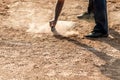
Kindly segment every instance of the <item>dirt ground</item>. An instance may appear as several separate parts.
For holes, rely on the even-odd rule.
[[[86,11],[87,5],[88,4],[87,0],[66,0],[64,7],[64,8],[59,19],[62,20],[68,21],[72,21],[77,23],[75,30],[79,32],[80,33],[76,36],[71,36],[67,37],[48,35],[50,34],[44,34],[28,32],[27,31],[29,28],[31,24],[32,26],[34,21],[35,25],[42,25],[45,23],[43,22],[48,22],[52,17],[54,12],[54,8],[56,0],[4,0],[0,0],[0,80],[120,80],[120,1],[118,0],[108,0],[108,8],[109,28],[109,32],[110,34],[108,38],[88,39],[84,38],[84,35],[88,34],[92,29],[94,26],[94,21],[88,20],[80,20],[76,18],[76,16]]]

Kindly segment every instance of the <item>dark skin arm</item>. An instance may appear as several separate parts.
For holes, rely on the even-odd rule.
[[[64,0],[58,0],[56,6],[55,10],[55,14],[54,19],[50,21],[50,26],[51,28],[55,28],[56,24],[58,20],[58,18],[61,12],[64,2]]]

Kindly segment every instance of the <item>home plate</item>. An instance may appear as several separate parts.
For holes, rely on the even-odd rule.
[[[42,26],[37,23],[33,23],[29,24],[29,30],[28,28],[27,32],[37,33],[41,33],[41,34],[45,33],[43,34],[56,35],[69,36],[77,36],[79,34],[78,31],[76,31],[74,30],[76,26],[76,23],[71,21],[58,21],[56,26],[56,30],[52,32],[48,22],[46,24],[45,22],[43,26],[42,24]]]

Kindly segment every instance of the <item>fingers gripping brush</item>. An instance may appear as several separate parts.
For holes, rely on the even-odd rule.
[[[56,31],[55,27],[52,26],[51,29],[52,32]]]
[[[51,32],[52,31],[54,35],[60,35],[57,31],[55,27],[52,26],[51,28]]]

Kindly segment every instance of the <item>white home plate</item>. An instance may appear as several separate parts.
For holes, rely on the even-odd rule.
[[[42,26],[36,23],[33,23],[29,24],[29,30],[28,28],[27,32],[37,33],[41,33],[50,34],[50,35],[52,34],[56,35],[69,36],[73,36],[78,35],[78,32],[74,30],[75,26],[76,23],[71,21],[58,21],[56,27],[56,31],[52,32],[51,31],[51,27],[50,29],[49,23],[44,23],[44,25],[42,25]]]

